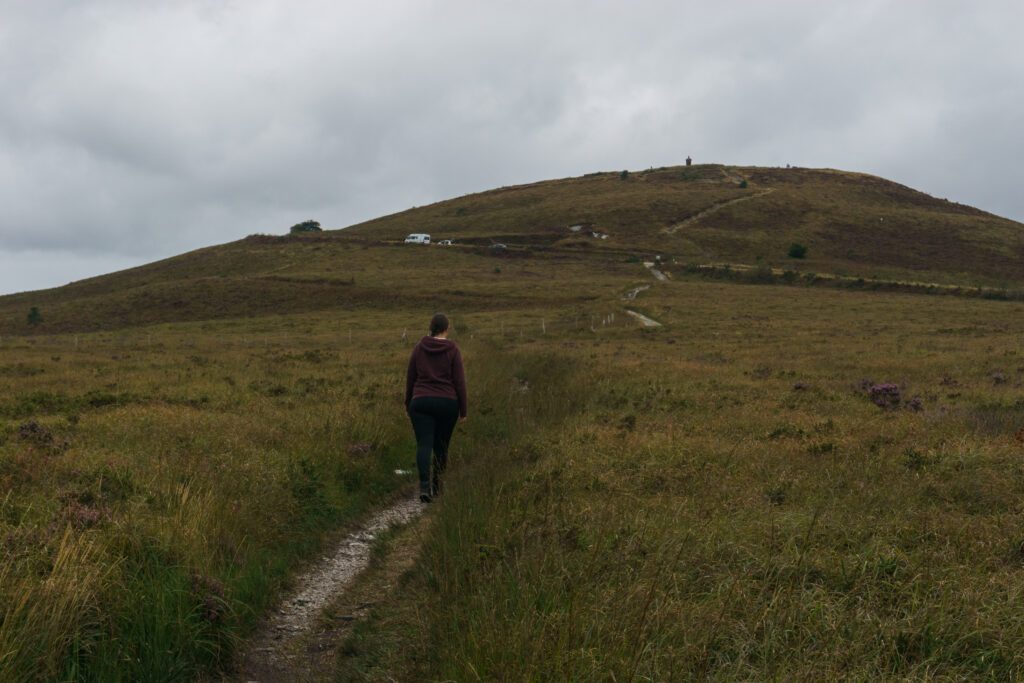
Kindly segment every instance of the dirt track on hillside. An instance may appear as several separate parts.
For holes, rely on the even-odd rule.
[[[664,229],[665,233],[670,235],[682,228],[692,224],[713,213],[733,205],[765,196],[773,192],[775,188],[768,188],[759,192],[749,195],[719,202],[687,218]]]

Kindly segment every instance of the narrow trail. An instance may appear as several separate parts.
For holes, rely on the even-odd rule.
[[[762,197],[774,192],[775,188],[768,188],[759,192],[746,196],[719,202],[675,224],[664,229],[664,232],[671,235],[683,227],[690,225],[720,210],[736,204]]]
[[[644,262],[644,266],[649,270],[656,280],[663,282],[668,280],[667,276],[660,270],[654,267],[657,265],[653,262]]]
[[[643,285],[632,289],[628,291],[623,295],[622,299],[629,301],[635,300],[638,295],[642,292],[650,289],[650,285]]]
[[[628,309],[626,309],[626,313],[638,320],[645,328],[662,327],[661,323],[641,313]]]
[[[645,327],[662,327],[661,323],[635,311],[628,309],[624,309],[626,313],[639,321]],[[634,301],[641,292],[650,290],[651,284],[638,286],[628,291],[620,298],[625,301]],[[660,270],[654,267],[658,264],[654,262],[643,262],[643,264],[659,282],[667,282],[669,278]]]
[[[298,578],[296,590],[278,608],[258,630],[240,664],[236,681],[266,683],[314,680],[315,654],[339,643],[317,643],[312,654],[307,646],[312,635],[312,629],[323,618],[326,609],[343,598],[345,593],[370,564],[373,541],[382,533],[393,527],[408,524],[422,515],[425,506],[417,500],[404,498],[376,513],[360,528],[349,534],[327,555]],[[366,607],[373,603],[354,605],[354,611]],[[342,620],[351,621],[356,617],[349,615]]]
[[[720,169],[723,176],[727,181],[738,184],[747,179],[728,168],[724,167]]]

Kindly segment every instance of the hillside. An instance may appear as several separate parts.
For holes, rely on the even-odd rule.
[[[640,271],[634,262],[658,253],[687,265],[711,263],[759,264],[840,275],[1003,287],[1024,284],[1024,225],[868,175],[829,170],[738,167],[699,165],[629,173],[602,173],[492,190],[412,209],[339,230],[298,237],[257,236],[49,290],[0,297],[0,334],[25,333],[27,309],[36,305],[44,314],[40,332],[88,331],[165,322],[242,317],[342,308],[388,307],[417,310],[439,301],[447,308],[466,311],[566,303],[591,290],[623,287]],[[431,268],[423,269],[423,251],[399,243],[411,231],[455,240],[452,249],[431,248]],[[788,259],[788,246],[795,242],[808,246],[807,259]],[[498,255],[489,248],[494,241],[508,244],[510,251]],[[451,275],[438,281],[434,265]]]
[[[929,277],[1024,279],[1024,225],[966,206],[938,199],[899,184],[869,175],[822,169],[703,166],[661,168],[632,174],[623,180],[618,173],[602,173],[483,192],[376,219],[348,229],[353,234],[395,240],[414,230],[474,243],[498,240],[555,246],[591,246],[599,249],[661,251],[688,262],[784,262],[788,246],[795,241],[811,247],[805,268],[868,274],[906,275],[914,271]],[[600,241],[575,239],[568,227],[579,224],[610,236]]]
[[[1020,225],[871,177],[837,171],[702,167],[552,181],[449,200],[342,230],[298,237],[256,236],[62,287],[0,299],[0,680],[169,681],[222,680],[1017,680],[1024,677],[1024,633],[1015,600],[1023,576],[1024,370],[1019,354],[1024,297],[869,280],[870,276],[965,283],[1019,283]],[[442,495],[423,509],[422,523],[369,537],[370,522],[412,498],[417,484],[416,446],[403,396],[410,349],[439,307],[450,314],[469,382],[469,419],[457,426]],[[412,230],[456,239],[452,247],[402,245]],[[319,579],[322,560],[353,581],[347,589]],[[799,240],[810,249],[806,260],[786,258],[789,242]],[[28,307],[39,306],[44,322],[28,326]],[[304,620],[272,625],[298,607]]]

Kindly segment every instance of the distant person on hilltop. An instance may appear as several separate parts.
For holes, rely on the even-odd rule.
[[[428,503],[441,492],[441,476],[446,468],[449,443],[457,421],[465,421],[467,414],[467,397],[465,375],[460,351],[455,342],[448,339],[450,322],[444,314],[438,312],[430,321],[430,335],[422,338],[413,349],[408,366],[405,399],[405,404],[414,429],[417,443],[417,463],[420,485],[420,501]],[[431,450],[434,457],[431,463]]]

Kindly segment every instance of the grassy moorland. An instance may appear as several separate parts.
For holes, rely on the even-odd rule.
[[[516,377],[474,426],[492,439],[486,451],[467,444],[414,571],[407,575],[401,595],[352,636],[340,680],[598,680],[971,678],[1012,679],[1023,673],[1024,622],[1015,606],[1024,578],[1023,534],[1024,364],[1018,346],[1024,327],[1021,304],[705,283],[670,283],[650,292],[642,308],[666,325],[654,331],[612,326],[583,339],[496,339],[475,355],[505,362]],[[865,387],[882,382],[899,383],[900,404],[877,406]]]
[[[369,338],[357,327],[372,320],[281,318],[238,327],[194,325],[109,335],[4,339],[0,347],[0,534],[4,555],[0,573],[0,675],[3,680],[189,680],[200,670],[229,662],[237,639],[269,605],[296,562],[316,551],[324,534],[383,501],[406,482],[392,470],[408,466],[408,444],[395,396],[400,379],[393,367],[407,350],[399,336]]]
[[[554,181],[459,198],[339,231],[298,238],[255,237],[52,290],[0,297],[0,680],[185,680],[229,669],[240,645],[295,572],[339,530],[409,486],[412,443],[400,401],[405,357],[431,311],[450,312],[470,369],[472,417],[457,436],[449,491],[437,506],[416,567],[351,638],[337,674],[343,680],[942,678],[1013,678],[1023,676],[1024,622],[1013,607],[1023,576],[1024,360],[1018,355],[1024,308],[1018,301],[814,286],[816,279],[771,276],[792,240],[809,245],[799,269],[850,277],[1018,287],[1021,225],[869,177],[838,172],[708,166]],[[691,268],[704,260],[753,265],[752,275],[713,281]],[[454,248],[402,247],[391,239],[422,229],[459,241]],[[671,279],[659,283],[641,263],[662,254]],[[568,231],[579,222],[612,235],[603,241]],[[642,329],[625,309],[650,315],[663,327]],[[503,255],[486,248],[493,238],[511,245]],[[43,322],[27,325],[28,307],[38,306]],[[889,231],[893,215],[914,230]]]
[[[409,487],[412,456],[411,436],[401,404],[405,359],[429,308],[413,311],[379,305],[379,309],[156,325],[100,333],[6,336],[0,341],[0,531],[5,561],[0,569],[0,680],[192,680],[198,673],[229,669],[243,638],[306,559],[315,557],[332,533]],[[498,300],[515,279],[548,283],[533,296],[529,284],[503,301],[512,311],[453,316],[472,359],[475,327],[517,337],[531,331],[585,335],[600,322],[593,289],[611,291],[615,277],[609,274],[604,285],[550,292],[560,277],[572,278],[580,265],[534,272],[514,261],[496,268],[488,258],[467,276],[492,278],[488,291]],[[576,290],[573,307],[530,307],[540,301],[564,301]],[[486,381],[478,372],[474,392]],[[396,250],[381,248],[384,261]]]

